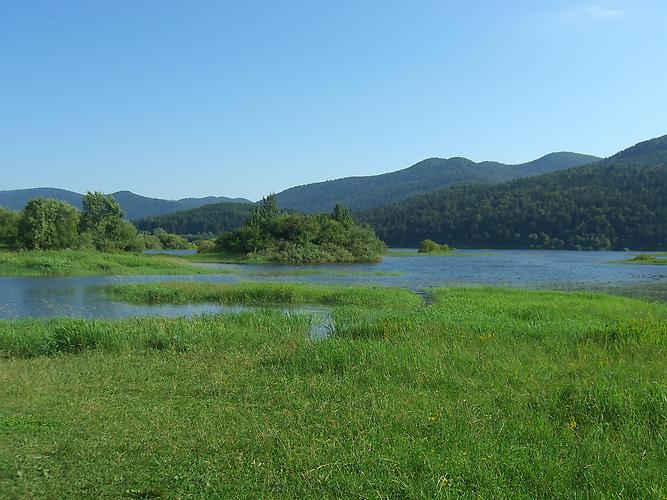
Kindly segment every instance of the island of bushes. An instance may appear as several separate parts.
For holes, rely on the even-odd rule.
[[[381,260],[386,248],[383,242],[379,240],[372,229],[357,224],[346,207],[337,204],[332,214],[315,214],[311,215],[283,212],[278,208],[275,195],[270,195],[262,200],[244,225],[238,229],[224,233],[210,250],[234,255],[244,258],[258,257],[269,261],[286,263],[376,262]]]

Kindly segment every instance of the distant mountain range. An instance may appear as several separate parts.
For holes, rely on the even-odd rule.
[[[424,160],[406,169],[380,175],[359,177],[351,177],[294,187],[277,194],[280,207],[306,212],[331,211],[337,202],[344,204],[354,211],[369,209],[448,187],[461,185],[498,183],[514,179],[534,176],[592,163],[601,159],[594,156],[568,152],[559,152],[550,154],[533,161],[517,165],[510,165],[489,161],[477,163],[465,158],[453,158],[447,159],[433,158]]]
[[[381,239],[393,246],[415,246],[427,238],[459,247],[480,248],[610,249],[667,250],[667,135],[637,144],[605,160],[593,164],[500,184],[451,187],[357,214],[361,220],[373,226]]]
[[[205,205],[224,202],[247,203],[253,203],[245,198],[233,198],[221,197],[187,198],[176,200],[169,200],[145,197],[126,191],[112,193],[115,200],[119,203],[123,210],[126,218],[131,220],[161,215],[200,207]],[[24,189],[0,191],[0,205],[11,209],[18,210],[22,209],[29,200],[41,197],[58,199],[66,202],[80,209],[83,195],[75,192],[54,188],[34,188],[32,189]]]

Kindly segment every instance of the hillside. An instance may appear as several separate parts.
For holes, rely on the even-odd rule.
[[[208,204],[225,202],[244,203],[251,203],[250,201],[242,198],[235,199],[222,197],[188,198],[177,200],[169,200],[145,197],[126,191],[120,191],[112,194],[123,210],[126,218],[131,220],[170,213],[199,207]],[[57,199],[68,203],[77,208],[81,208],[81,202],[83,195],[75,192],[54,188],[33,188],[14,190],[0,191],[0,205],[15,210],[21,210],[29,200],[40,197]]]
[[[230,203],[226,202],[206,205],[189,210],[176,212],[169,214],[135,220],[134,224],[141,230],[152,230],[158,228],[162,228],[171,233],[182,234],[196,234],[209,233],[218,234],[241,227],[246,221],[256,205],[248,203]]]
[[[667,248],[667,136],[638,144],[600,163],[491,186],[470,186],[449,188],[358,214],[360,219],[372,225],[380,237],[389,244],[400,246],[417,246],[420,240],[427,238],[461,247],[577,249],[663,249]]]
[[[328,212],[338,203],[346,204],[351,210],[361,210],[368,209],[451,186],[484,183],[497,183],[514,179],[539,175],[550,172],[587,164],[597,161],[597,157],[575,153],[561,152],[551,154],[527,163],[516,165],[509,165],[493,162],[476,163],[465,158],[453,158],[447,159],[433,158],[422,161],[406,169],[381,175],[358,177],[351,177],[294,187],[278,194],[278,202],[282,208],[311,212],[317,211]]]

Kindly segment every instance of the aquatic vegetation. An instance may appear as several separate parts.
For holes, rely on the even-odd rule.
[[[197,282],[162,282],[112,285],[107,287],[107,292],[111,299],[140,304],[176,304],[206,302],[217,302],[227,304],[318,304],[336,306],[350,305],[374,308],[395,308],[401,311],[421,304],[420,296],[404,289],[374,286],[328,286],[298,283],[254,282],[219,283]]]
[[[667,253],[655,253],[653,254],[639,254],[630,259],[624,261],[625,263],[636,264],[664,265],[667,265]]]
[[[184,319],[0,321],[0,489],[6,496],[59,497],[103,496],[344,497],[608,497],[622,491],[628,498],[663,498],[667,492],[664,480],[667,460],[667,305],[598,293],[529,291],[488,288],[457,288],[434,290],[430,306],[390,290],[298,286],[294,289],[271,288],[265,300],[332,302],[332,335],[319,342],[308,338],[309,317],[268,310]],[[257,299],[260,283],[233,292],[193,287],[191,301],[212,294],[239,301]]]

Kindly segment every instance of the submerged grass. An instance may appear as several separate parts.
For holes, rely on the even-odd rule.
[[[226,270],[216,269],[205,269],[192,265],[189,261],[179,257],[156,254],[106,253],[95,251],[87,251],[63,250],[61,251],[40,251],[0,252],[0,275],[11,276],[72,276],[95,275],[148,275],[165,274],[182,275],[213,274],[226,273]]]
[[[467,252],[458,250],[454,250],[438,252],[418,252],[417,250],[413,251],[393,251],[389,250],[385,255],[389,257],[426,257],[430,256],[465,257],[495,256],[498,255],[491,252]]]
[[[343,301],[339,288],[309,287],[280,291],[278,287],[266,292],[275,299],[333,302],[334,335],[317,343],[308,339],[308,318],[265,311],[188,319],[145,318],[110,321],[57,320],[0,322],[0,445],[0,489],[6,497],[243,497],[392,498],[439,497],[556,498],[595,497],[664,498],[667,494],[667,305],[596,293],[527,291],[486,288],[437,290],[428,307],[393,290],[348,289]],[[242,301],[258,294],[257,289],[225,291],[194,288],[189,291],[192,301],[209,295]]]
[[[632,258],[624,261],[623,262],[631,264],[637,264],[660,265],[667,265],[667,253],[656,253],[654,254],[640,254],[636,255]]]

